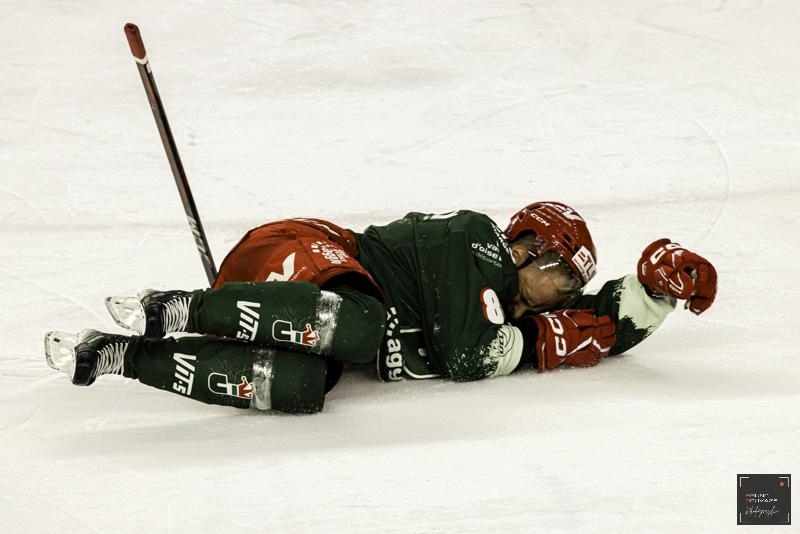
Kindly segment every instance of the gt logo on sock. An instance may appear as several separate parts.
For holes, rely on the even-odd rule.
[[[275,340],[307,346],[314,346],[319,338],[317,331],[313,330],[310,324],[306,322],[306,327],[304,331],[294,330],[291,321],[276,320],[272,326],[272,336]]]
[[[241,376],[241,380],[238,384],[229,382],[228,375],[221,373],[211,373],[208,378],[208,386],[209,390],[216,394],[230,396],[245,399],[251,399],[253,392],[253,385],[248,381],[246,376]]]

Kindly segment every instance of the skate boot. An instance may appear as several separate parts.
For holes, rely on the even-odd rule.
[[[123,356],[130,338],[126,336],[102,333],[88,328],[76,334],[58,331],[48,332],[45,337],[45,351],[47,363],[51,368],[62,371],[69,377],[73,384],[83,386],[91,385],[98,376],[108,374],[122,374],[124,362]]]
[[[191,293],[177,290],[171,291],[161,291],[149,289],[143,291],[136,297],[115,296],[106,298],[105,303],[110,314],[116,323],[126,329],[133,330],[146,337],[159,338],[169,333],[185,331],[187,325]]]

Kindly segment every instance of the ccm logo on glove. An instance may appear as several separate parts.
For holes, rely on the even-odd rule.
[[[533,317],[537,329],[536,354],[538,371],[543,372],[563,364],[584,367],[595,366],[602,357],[606,356],[616,342],[615,331],[615,324],[608,315],[597,316],[594,310],[584,310],[567,309],[537,315]]]
[[[558,356],[567,356],[566,341],[563,336],[564,332],[564,328],[560,320],[557,316],[550,314],[543,316],[549,324],[549,328],[554,338],[554,344],[555,354]]]
[[[687,307],[694,313],[698,315],[710,307],[715,299],[717,287],[717,272],[709,261],[665,237],[650,244],[644,251],[639,261],[637,273],[639,281],[650,291],[659,295],[666,295],[674,298],[687,300]]]

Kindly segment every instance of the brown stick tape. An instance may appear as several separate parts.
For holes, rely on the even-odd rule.
[[[141,60],[146,56],[146,51],[138,27],[132,23],[127,23],[124,28],[125,33],[133,56]]]

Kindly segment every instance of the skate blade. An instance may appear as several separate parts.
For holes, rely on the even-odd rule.
[[[139,335],[143,334],[145,327],[145,314],[139,297],[112,296],[105,299],[105,304],[108,311],[115,323],[126,329],[136,331]]]
[[[50,331],[45,336],[45,350],[46,360],[49,366],[53,369],[64,372],[70,380],[73,380],[75,371],[75,354],[76,346],[90,338],[100,333],[93,329],[85,329],[76,334],[62,331]]]
[[[78,335],[71,333],[60,331],[50,331],[45,336],[45,352],[47,364],[54,370],[63,370],[67,363],[74,360],[74,349],[78,342]]]

